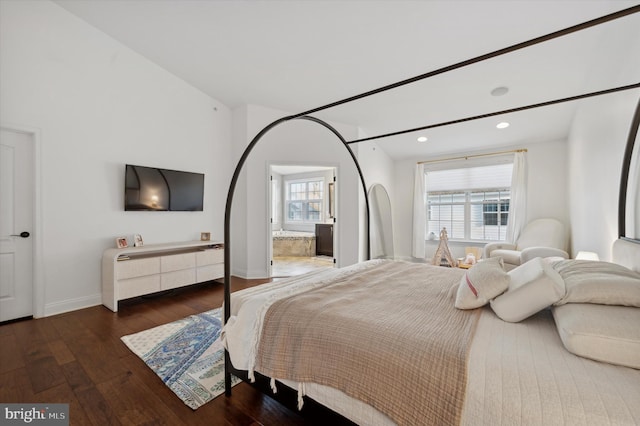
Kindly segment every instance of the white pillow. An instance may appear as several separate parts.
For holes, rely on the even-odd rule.
[[[595,360],[640,369],[640,308],[621,306],[570,303],[552,308],[558,331],[565,348],[576,355]]]
[[[479,262],[466,271],[459,284],[454,306],[459,309],[474,309],[485,305],[492,299],[505,291],[509,285],[509,276],[504,270],[504,266],[502,258],[498,257],[494,257]]]
[[[508,272],[510,283],[506,292],[491,301],[491,306],[493,310],[502,320],[510,322],[518,322],[546,308],[559,300],[565,293],[565,287],[564,282],[558,273],[553,269],[549,263],[538,257],[527,262]]]
[[[554,305],[561,305],[567,303],[590,303],[612,305],[635,306],[640,308],[640,273],[631,270],[623,266],[607,262],[583,260],[563,260],[553,264],[553,268],[558,272],[565,282],[567,294]]]

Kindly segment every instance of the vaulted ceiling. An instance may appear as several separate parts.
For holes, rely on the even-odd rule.
[[[512,45],[639,4],[635,1],[615,0],[493,1],[245,1],[169,0],[56,0],[57,4],[231,108],[244,104],[255,104],[298,113]],[[621,73],[630,56],[640,51],[640,12],[629,16],[371,97],[316,113],[317,117],[361,126],[367,136],[407,129],[639,82],[638,76]],[[377,143],[395,159],[561,139],[567,137],[578,101],[382,139]],[[492,96],[491,90],[503,86],[510,90],[502,96]],[[495,126],[500,121],[509,121],[510,127],[499,131]],[[417,143],[419,134],[429,137],[428,142]]]

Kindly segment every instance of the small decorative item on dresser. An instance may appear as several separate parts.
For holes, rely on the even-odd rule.
[[[144,245],[142,237],[140,234],[134,234],[134,247],[140,247]]]
[[[117,237],[116,240],[117,248],[127,248],[128,246],[128,245],[126,237]]]
[[[211,236],[210,232],[201,232],[200,240],[203,241],[210,241],[211,237]]]

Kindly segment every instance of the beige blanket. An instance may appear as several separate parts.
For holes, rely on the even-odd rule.
[[[466,380],[466,361],[479,310],[461,311],[454,308],[451,288],[457,286],[464,271],[428,265],[389,261],[380,263],[361,273],[320,288],[275,302],[266,314],[256,360],[256,370],[273,378],[317,383],[333,387],[378,409],[399,424],[458,424],[464,400]]]

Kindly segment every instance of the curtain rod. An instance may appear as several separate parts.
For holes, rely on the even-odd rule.
[[[455,157],[440,159],[420,161],[415,164],[426,164],[430,163],[443,162],[455,160],[459,160],[479,157],[492,156],[507,154],[511,153],[528,152],[528,149],[514,149],[516,150],[511,150],[495,152],[491,153],[479,154],[463,156]]]

